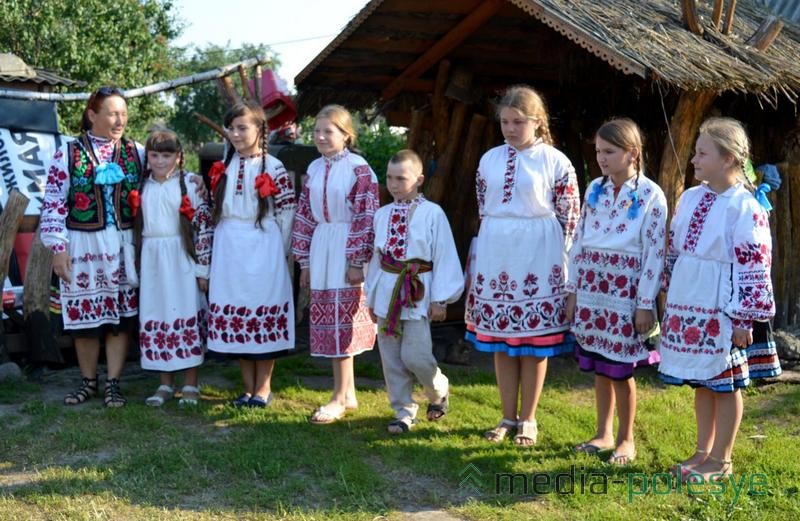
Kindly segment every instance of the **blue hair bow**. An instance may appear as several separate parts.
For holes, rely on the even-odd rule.
[[[587,204],[592,208],[596,208],[600,196],[604,191],[603,182],[593,184],[592,190],[587,199]]]
[[[629,193],[629,198],[631,199],[631,203],[628,209],[627,214],[628,219],[634,219],[638,216],[641,205],[641,201],[638,194],[638,191],[635,190]]]
[[[97,166],[95,176],[95,184],[108,185],[115,184],[121,181],[126,177],[122,169],[118,164],[106,162]]]
[[[767,198],[766,194],[772,190],[769,184],[765,183],[761,183],[756,189],[754,193],[755,198],[763,208],[767,211],[771,211],[773,208],[771,204]]]

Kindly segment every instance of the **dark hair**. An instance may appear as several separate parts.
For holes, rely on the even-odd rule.
[[[235,119],[248,115],[259,129],[259,137],[261,141],[261,173],[266,173],[268,141],[267,120],[261,105],[251,102],[236,103],[226,111],[223,121],[226,128],[230,126]],[[227,168],[232,160],[235,150],[231,142],[226,138],[226,150],[223,160],[226,170],[219,182],[213,195],[214,206],[212,215],[215,225],[221,220],[222,209],[226,188]],[[262,228],[261,221],[268,211],[269,207],[269,199],[258,197],[258,212],[255,223],[258,227]]]
[[[125,100],[124,93],[119,88],[106,86],[98,89],[91,94],[87,102],[86,107],[83,112],[81,124],[81,130],[85,132],[92,129],[92,123],[88,116],[89,109],[96,113],[100,111],[105,100],[113,96],[117,96]]]
[[[188,192],[184,175],[184,156],[182,146],[176,134],[172,131],[164,127],[154,127],[150,132],[145,145],[145,157],[143,181],[145,182],[150,176],[150,171],[147,162],[147,151],[177,153],[179,156],[179,179],[181,198],[181,204]],[[196,262],[197,258],[194,242],[194,228],[190,219],[185,215],[180,213],[180,230],[184,248],[189,256]],[[140,219],[143,212],[139,211]]]
[[[626,151],[638,150],[636,163],[635,191],[638,187],[639,177],[643,169],[644,161],[644,139],[643,134],[637,124],[629,118],[621,117],[623,118],[614,118],[604,123],[596,132],[595,137],[598,137],[611,144]],[[604,175],[600,185],[602,186],[606,183],[608,176]]]

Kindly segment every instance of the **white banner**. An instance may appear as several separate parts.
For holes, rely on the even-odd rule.
[[[0,204],[6,205],[10,190],[15,188],[30,199],[24,215],[39,215],[44,195],[47,178],[46,166],[61,143],[65,141],[70,141],[75,138],[54,134],[38,133],[19,131],[11,131],[5,128],[0,128],[0,180]]]

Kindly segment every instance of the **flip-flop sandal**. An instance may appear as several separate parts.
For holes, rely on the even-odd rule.
[[[573,452],[577,453],[581,453],[589,455],[596,455],[602,452],[606,452],[613,449],[613,446],[607,447],[601,447],[597,445],[586,442],[583,442],[573,447]]]
[[[614,466],[619,466],[623,467],[628,465],[635,461],[635,452],[631,454],[620,454],[614,451],[611,455],[607,461],[607,464]]]
[[[449,395],[445,395],[438,404],[432,403],[428,403],[426,414],[429,421],[437,421],[444,417],[447,413],[449,409]]]
[[[334,423],[340,419],[345,415],[346,410],[343,409],[338,415],[333,414],[327,410],[323,405],[317,408],[309,419],[310,423],[317,425],[325,425]]]
[[[511,429],[515,429],[517,426],[517,421],[503,418],[495,428],[485,432],[483,437],[488,441],[494,443],[500,443],[507,437]]]
[[[414,419],[408,418],[407,417],[402,419],[396,419],[390,422],[387,427],[388,432],[392,434],[404,434],[408,432],[412,427],[414,423],[416,423]]]
[[[174,397],[174,389],[170,386],[168,386],[163,384],[159,386],[154,394],[146,399],[145,403],[149,406],[155,407],[159,407],[163,406],[166,401]]]

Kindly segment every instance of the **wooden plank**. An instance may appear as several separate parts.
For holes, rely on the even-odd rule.
[[[671,214],[679,197],[684,190],[685,182],[685,176],[681,174],[686,170],[700,124],[716,98],[716,92],[706,90],[704,91],[682,91],[679,97],[678,102],[669,124],[668,134],[662,147],[662,153],[658,181],[665,193]]]
[[[791,225],[792,233],[790,249],[787,253],[790,258],[784,267],[787,273],[786,279],[789,283],[789,299],[787,323],[793,326],[800,324],[800,266],[797,262],[797,253],[800,246],[800,164],[790,163],[785,171],[784,182],[788,181],[788,186],[784,187],[790,193]]]
[[[446,13],[466,15],[474,9],[481,0],[452,0],[442,1],[420,0],[385,0],[380,7],[380,11],[386,13],[405,13],[409,12],[428,13]]]
[[[9,196],[0,218],[0,282],[4,282],[8,274],[10,258],[18,229],[22,221],[29,199],[17,189],[13,189],[9,192]],[[7,348],[4,338],[0,338],[0,363],[6,362],[8,358]],[[0,337],[4,334],[2,321],[0,321]]]
[[[249,79],[246,72],[244,67],[240,64],[237,69],[242,85],[243,97],[246,101],[250,101],[254,99],[254,95],[250,88],[249,83]]]
[[[455,26],[449,32],[424,54],[407,68],[392,84],[383,91],[382,96],[384,100],[392,99],[403,90],[406,80],[417,78],[428,70],[462,42],[496,13],[505,2],[505,0],[484,0],[474,11]]]
[[[789,270],[792,265],[792,235],[791,180],[785,164],[779,167],[783,182],[782,186],[775,195],[775,208],[770,216],[771,226],[774,226],[773,263],[772,275],[775,295],[776,313],[774,324],[776,328],[786,327],[789,321],[790,313],[790,304],[793,292],[789,275]]]
[[[64,363],[58,343],[51,332],[49,303],[53,253],[42,242],[40,236],[40,230],[37,230],[32,245],[26,268],[23,297],[25,341],[27,354],[32,361],[56,363]]]
[[[409,128],[407,135],[406,148],[416,151],[420,145],[424,128],[425,111],[414,109],[411,112],[411,118]]]

